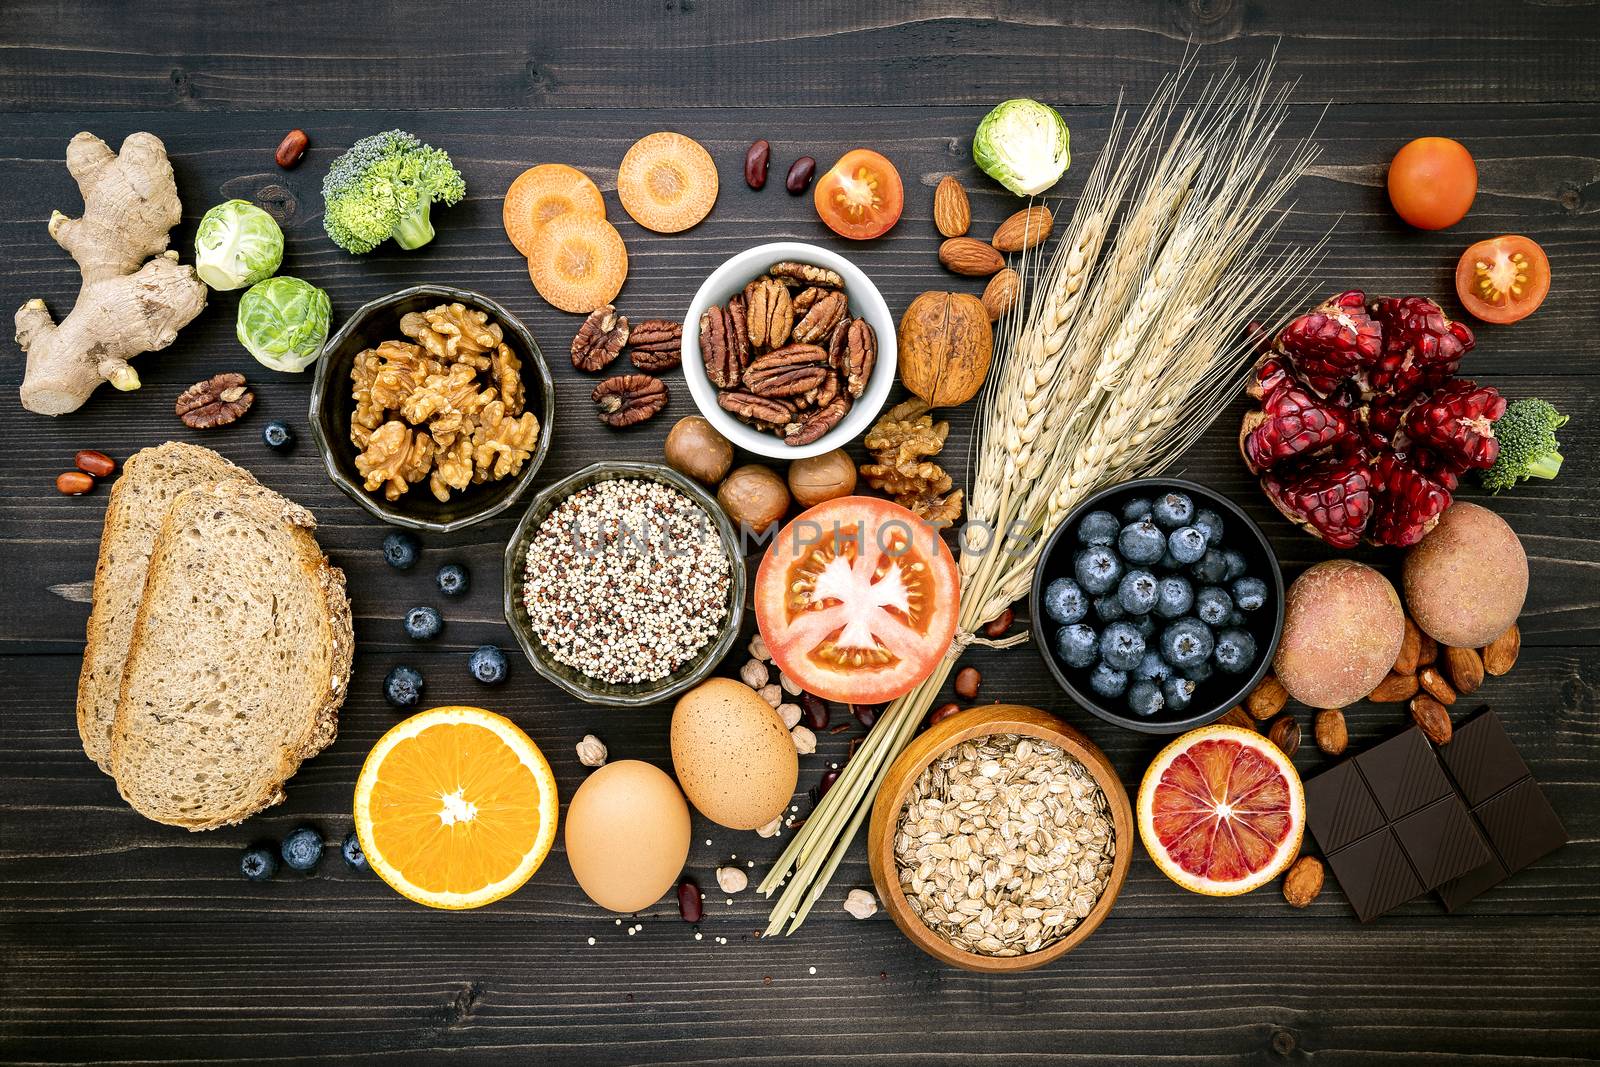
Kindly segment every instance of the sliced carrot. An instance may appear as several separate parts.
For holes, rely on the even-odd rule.
[[[714,161],[704,147],[689,137],[668,130],[643,137],[629,149],[620,166],[618,177],[618,195],[625,209],[640,225],[657,232],[670,233],[688,229],[704,219],[714,205],[718,191],[718,175]]]
[[[605,207],[601,192],[592,180],[575,168],[562,164],[541,164],[526,170],[516,178],[508,189],[503,202],[503,223],[508,236],[517,250],[525,256],[532,253],[537,230],[554,218],[569,213],[605,218]]]
[[[529,272],[535,288],[546,301],[561,310],[585,314],[612,301],[621,289],[628,269],[626,248],[618,231],[604,219],[569,212],[556,217],[542,227],[536,235],[533,250],[528,259]]]

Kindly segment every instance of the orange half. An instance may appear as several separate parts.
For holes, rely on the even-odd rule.
[[[398,893],[427,906],[451,910],[481,907],[516,891],[537,871],[554,842],[558,818],[558,796],[551,769],[537,746],[508,718],[474,707],[446,706],[419,713],[394,726],[379,740],[364,763],[355,791],[354,816],[360,844],[371,868]]]

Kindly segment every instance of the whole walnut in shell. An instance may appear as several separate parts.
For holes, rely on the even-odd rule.
[[[960,405],[976,395],[986,378],[993,356],[993,331],[987,311],[979,298],[966,294],[931,291],[919,295],[906,310],[899,327],[898,342],[900,376],[907,388],[933,408]]]

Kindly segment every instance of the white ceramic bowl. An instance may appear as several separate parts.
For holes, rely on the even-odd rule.
[[[691,302],[683,326],[682,350],[684,375],[691,394],[702,415],[735,446],[768,458],[791,460],[820,455],[842,446],[866,431],[875,420],[894,384],[897,362],[895,323],[881,294],[864,273],[845,258],[820,246],[801,242],[774,242],[750,248],[725,261],[702,283]],[[718,406],[717,390],[705,375],[699,340],[699,320],[706,308],[724,303],[775,263],[790,259],[834,270],[844,279],[851,315],[865,319],[876,335],[878,349],[876,365],[863,396],[857,399],[841,423],[815,442],[801,446],[788,446],[778,437],[741,422]]]

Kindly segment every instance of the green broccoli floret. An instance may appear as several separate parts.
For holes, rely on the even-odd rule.
[[[334,162],[323,182],[325,230],[334,242],[351,253],[367,253],[391,236],[402,249],[417,249],[433,239],[434,231],[429,218],[431,204],[437,200],[452,206],[465,196],[465,182],[445,151],[428,146],[406,131],[393,130],[360,139]]]
[[[1557,475],[1563,461],[1555,431],[1569,420],[1543,399],[1526,398],[1513,401],[1493,427],[1501,447],[1494,465],[1481,474],[1482,485],[1495,492],[1513,487],[1519,480],[1531,478],[1552,479]]]

